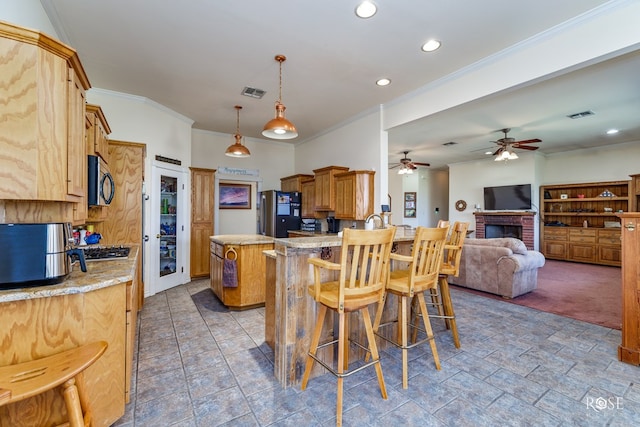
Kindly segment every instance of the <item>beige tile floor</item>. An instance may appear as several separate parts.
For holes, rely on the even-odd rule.
[[[616,361],[621,332],[453,289],[452,296],[456,310],[462,345],[461,349],[454,348],[450,334],[438,320],[433,320],[442,367],[440,371],[435,370],[428,346],[410,351],[409,390],[402,390],[400,354],[395,348],[386,350],[381,355],[389,400],[381,400],[373,369],[367,369],[345,379],[344,426],[623,426],[640,425],[640,368]],[[146,299],[140,318],[131,402],[117,426],[306,426],[335,425],[335,378],[329,374],[310,380],[307,390],[301,391],[299,386],[283,389],[273,376],[273,352],[264,342],[264,308],[235,312],[227,311],[209,290],[207,279],[174,288]]]

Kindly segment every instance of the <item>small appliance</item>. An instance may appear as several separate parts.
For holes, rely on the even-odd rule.
[[[327,217],[327,222],[328,228],[327,232],[330,233],[338,233],[340,230],[340,220],[333,217]]]
[[[109,205],[114,197],[115,191],[115,187],[113,178],[109,171],[108,167],[105,161],[98,156],[88,155],[88,206],[94,206]]]
[[[18,288],[54,284],[62,282],[71,271],[71,257],[75,255],[79,258],[82,271],[86,272],[86,266],[82,250],[73,246],[74,240],[70,223],[34,223],[32,224],[0,224],[0,245],[4,252],[0,260],[0,289]]]

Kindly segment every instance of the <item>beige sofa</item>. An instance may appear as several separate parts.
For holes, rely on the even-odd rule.
[[[503,296],[507,298],[513,298],[531,291],[537,287],[537,277],[538,271],[545,263],[545,258],[540,252],[528,250],[521,240],[514,238],[493,238],[489,239],[466,239],[464,243],[458,277],[449,276],[448,283]]]

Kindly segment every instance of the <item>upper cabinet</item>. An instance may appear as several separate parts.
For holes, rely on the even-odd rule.
[[[301,185],[302,205],[301,210],[301,214],[302,218],[315,218],[315,180],[312,175],[312,177],[302,181]]]
[[[374,212],[374,179],[375,171],[352,171],[335,175],[336,194],[335,213],[335,218],[341,219],[360,220],[364,220]]]
[[[86,111],[87,123],[86,136],[87,148],[88,154],[99,156],[107,163],[109,162],[109,145],[108,136],[111,132],[111,130],[100,106],[90,104],[86,104]]]
[[[315,184],[315,211],[335,211],[336,195],[335,176],[340,173],[347,172],[350,168],[338,166],[331,166],[314,170]]]
[[[281,191],[286,192],[302,192],[302,185],[303,181],[314,178],[314,175],[300,174],[289,176],[290,177],[281,178]]]
[[[3,178],[0,182],[0,199],[22,200],[57,201],[84,203],[86,192],[85,91],[91,87],[76,53],[73,49],[39,32],[0,22],[0,98],[4,100],[0,108],[0,149],[3,154],[0,158],[0,168],[3,172]],[[74,221],[81,221],[80,213],[74,213]]]

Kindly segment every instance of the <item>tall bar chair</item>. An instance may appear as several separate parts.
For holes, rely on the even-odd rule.
[[[101,357],[108,345],[106,341],[98,341],[46,357],[18,364],[0,367],[0,406],[20,401],[37,395],[54,388],[61,386],[61,392],[64,399],[68,417],[68,423],[62,424],[72,427],[84,427],[93,425],[91,413],[85,391],[83,377],[83,371]]]
[[[309,263],[314,266],[314,284],[308,287],[308,292],[318,304],[318,312],[301,385],[302,391],[306,388],[313,365],[316,361],[337,377],[337,426],[342,425],[343,382],[344,378],[366,367],[375,366],[378,381],[382,398],[387,400],[387,394],[368,307],[382,301],[389,269],[389,260],[395,232],[395,226],[383,229],[369,230],[344,229],[343,233],[340,260],[339,264],[317,258],[309,259]],[[356,311],[361,313],[368,342],[368,349],[357,342],[351,342],[372,355],[372,360],[348,372],[348,345],[347,314]],[[328,309],[337,313],[338,321],[338,339],[323,344],[319,344],[325,317]],[[317,349],[337,344],[337,362],[331,366],[317,356]],[[338,280],[321,282],[321,274],[323,269],[339,271]]]
[[[449,227],[433,228],[417,227],[414,239],[411,256],[395,254],[391,254],[391,259],[410,263],[407,270],[391,271],[386,287],[386,294],[395,294],[399,300],[398,318],[394,320],[381,324],[385,303],[379,304],[374,324],[374,333],[402,350],[403,382],[403,388],[408,389],[408,349],[429,341],[436,369],[440,370],[440,363],[428,314],[424,295],[425,291],[433,289],[437,286],[439,269],[442,262],[443,252]],[[415,295],[423,322],[423,330],[427,337],[419,341],[414,339],[412,343],[408,343],[408,330],[411,326],[415,330],[420,327],[410,320],[411,303]],[[395,339],[379,329],[393,325],[397,326],[397,335]]]
[[[446,327],[452,331],[452,335],[455,347],[460,349],[460,343],[453,306],[451,299],[448,281],[448,275],[458,277],[462,251],[467,232],[470,223],[456,221],[451,228],[451,232],[445,246],[445,250],[442,263],[440,269],[438,283],[438,288],[432,291],[432,300],[437,308],[438,314],[430,314],[429,316],[433,318],[441,318],[445,320]]]

